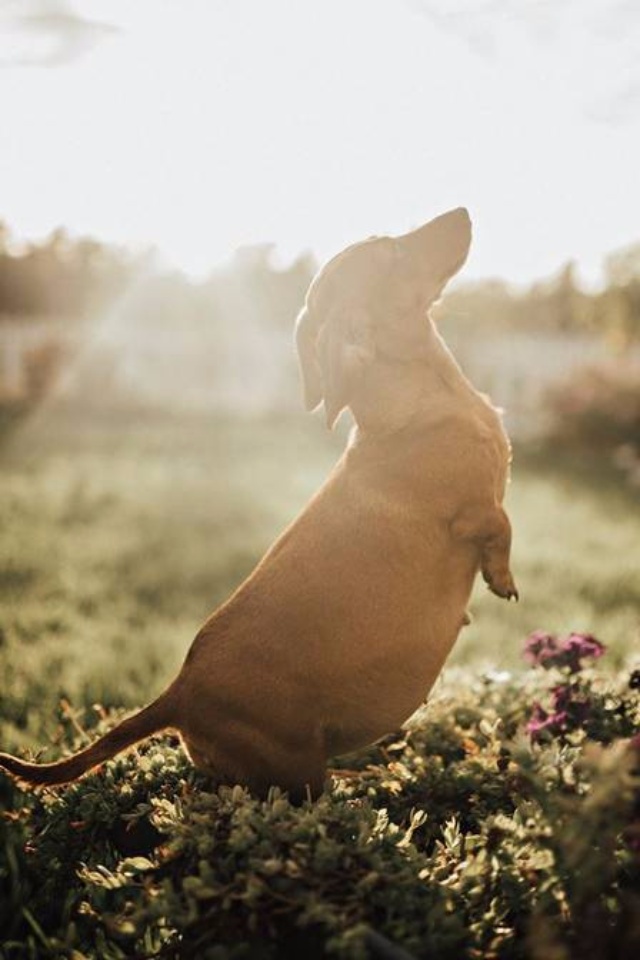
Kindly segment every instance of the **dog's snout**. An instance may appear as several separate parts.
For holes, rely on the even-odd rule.
[[[444,216],[459,220],[462,223],[466,223],[471,225],[470,215],[466,207],[461,206],[454,209],[445,214]]]
[[[407,259],[417,271],[425,271],[428,276],[444,284],[457,272],[465,261],[471,244],[471,221],[466,207],[459,207],[445,213],[416,229],[397,238],[397,244],[404,252]]]

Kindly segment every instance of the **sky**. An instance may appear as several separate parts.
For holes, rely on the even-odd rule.
[[[273,242],[282,263],[309,249],[321,260],[367,235],[404,232],[452,206],[467,205],[474,222],[474,246],[464,274],[467,279],[495,276],[520,284],[550,274],[572,258],[586,282],[596,282],[605,255],[640,239],[640,5],[633,0],[177,0],[0,0],[0,216],[19,237],[42,237],[61,224],[74,232],[139,248],[156,244],[174,264],[199,277],[242,244]]]

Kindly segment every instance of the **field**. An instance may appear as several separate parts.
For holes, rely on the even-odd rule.
[[[225,419],[112,418],[100,420],[45,410],[5,441],[0,456],[0,676],[0,742],[2,750],[36,749],[49,744],[49,758],[105,714],[91,707],[131,708],[157,693],[177,669],[200,622],[239,583],[277,533],[293,518],[337,458],[345,436],[329,435],[315,418]],[[606,673],[626,672],[638,663],[640,592],[640,515],[635,494],[602,464],[517,451],[507,503],[515,531],[513,567],[522,598],[518,605],[502,603],[478,585],[472,604],[473,623],[463,633],[434,698],[434,731],[427,751],[445,757],[453,734],[438,704],[455,690],[461,704],[474,712],[467,734],[455,733],[472,754],[493,750],[491,764],[504,746],[484,728],[477,685],[487,673],[514,671],[520,715],[524,717],[522,643],[532,630],[591,633],[608,645]],[[188,795],[194,778],[171,745],[151,748],[157,764],[140,780],[130,759],[114,765],[120,788],[128,776],[138,803],[146,792],[167,797],[167,782]],[[32,916],[34,924],[7,939],[6,957],[67,955]],[[383,788],[385,808],[398,798],[397,829],[409,830],[421,781],[414,765],[408,785]],[[33,811],[36,834],[45,821],[64,846],[69,822],[88,818],[51,801]],[[243,803],[254,819],[265,812],[240,797],[201,794],[211,806],[200,815],[232,820]],[[28,882],[17,879],[19,856],[8,841],[13,858],[0,877],[19,914],[27,898]],[[504,718],[514,709],[504,691],[485,701],[484,714]],[[354,791],[343,786],[341,794],[324,803],[313,816],[334,818]],[[455,817],[456,797],[433,816],[431,840]],[[128,947],[124,945],[99,948],[105,956],[155,956],[154,948]],[[444,956],[481,956],[456,936],[440,945]],[[272,822],[272,830],[294,830],[297,814],[289,808]],[[519,956],[513,924],[503,946],[490,956]],[[385,781],[385,753],[370,757],[378,790]],[[628,704],[625,725],[608,725],[601,742],[631,730]],[[72,807],[92,794],[86,783],[70,793]],[[91,852],[115,869],[114,854],[98,844]],[[7,809],[20,810],[18,795],[5,790]],[[364,779],[363,794],[374,805],[375,792]],[[97,917],[108,902],[99,896],[92,904]],[[402,943],[402,923],[386,930]],[[213,953],[206,956],[263,956],[258,953]],[[82,893],[68,902],[65,924]],[[77,882],[77,863],[63,883]],[[164,812],[175,834],[177,814]],[[89,847],[76,850],[79,861],[89,856]],[[348,937],[335,948],[349,954]],[[457,823],[447,842],[455,848]],[[421,956],[409,932],[404,939]],[[343,824],[346,837],[355,827]]]

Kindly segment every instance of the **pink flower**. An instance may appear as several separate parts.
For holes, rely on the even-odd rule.
[[[560,640],[561,651],[559,657],[562,662],[557,665],[567,665],[572,673],[578,672],[581,668],[581,660],[588,658],[596,659],[602,656],[606,649],[604,645],[591,635],[585,634],[572,633]]]
[[[590,705],[582,696],[577,696],[574,688],[566,683],[555,687],[551,691],[552,699],[551,710],[547,711],[539,703],[535,703],[532,714],[526,726],[526,730],[530,735],[532,740],[536,742],[542,739],[542,734],[546,732],[552,735],[556,735],[581,727],[588,717]]]
[[[572,686],[566,684],[554,687],[551,692],[554,710],[558,713],[562,713],[573,726],[578,726],[582,725],[589,715],[590,703]]]
[[[532,666],[540,666],[546,669],[553,667],[567,667],[570,673],[577,673],[582,667],[582,660],[589,658],[596,659],[603,655],[606,649],[604,645],[593,636],[586,634],[573,633],[559,638],[543,631],[534,631],[525,641],[524,657]]]
[[[545,666],[547,661],[551,658],[555,657],[558,651],[558,642],[555,636],[540,630],[531,633],[525,641],[524,657],[532,666]]]
[[[552,734],[556,734],[562,732],[566,727],[568,717],[566,712],[562,711],[557,711],[553,713],[548,713],[539,703],[535,703],[532,715],[525,728],[530,735],[532,740],[537,742],[541,739],[541,735],[545,732]]]

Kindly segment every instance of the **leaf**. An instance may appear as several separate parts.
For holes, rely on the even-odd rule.
[[[145,857],[143,856],[134,856],[124,860],[121,865],[121,869],[126,872],[129,871],[142,872],[155,869],[155,864]]]

